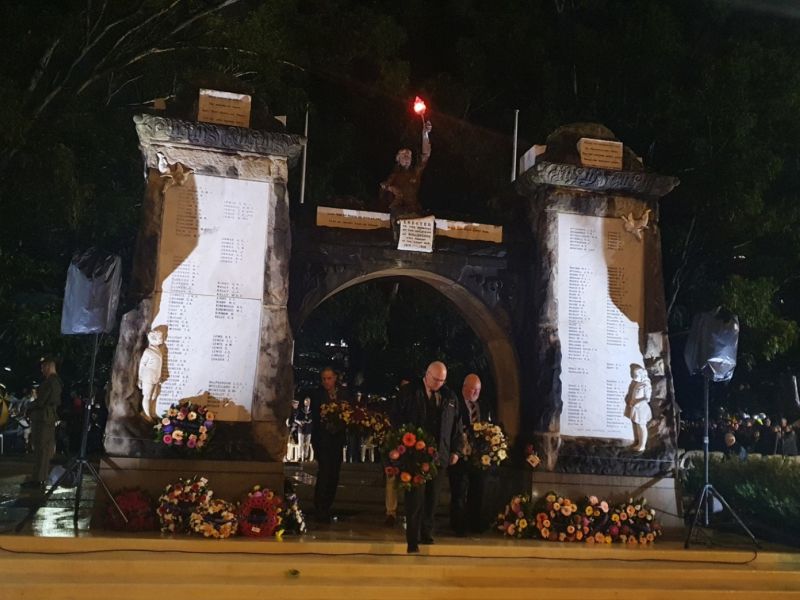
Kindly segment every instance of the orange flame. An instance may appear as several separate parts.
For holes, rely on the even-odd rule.
[[[426,110],[426,105],[424,101],[418,96],[416,96],[414,101],[413,108],[414,112],[419,115],[424,114]]]

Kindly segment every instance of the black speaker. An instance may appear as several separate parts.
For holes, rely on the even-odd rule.
[[[96,334],[110,332],[115,327],[121,282],[121,260],[119,256],[107,253],[96,248],[92,248],[74,255],[68,268],[61,322],[61,334]]]
[[[736,365],[739,330],[739,322],[737,316],[722,308],[718,308],[714,310],[694,316],[685,351],[684,356],[689,372],[693,374],[701,373],[710,380],[717,382],[727,381],[731,379]]]

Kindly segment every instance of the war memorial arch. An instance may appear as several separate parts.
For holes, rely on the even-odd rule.
[[[290,164],[296,162],[305,140],[300,136],[148,115],[135,119],[148,179],[128,310],[123,318],[113,369],[104,475],[120,481],[151,482],[154,487],[186,465],[161,449],[152,437],[152,424],[142,417],[136,369],[150,330],[161,327],[165,340],[165,375],[157,410],[188,396],[213,406],[224,422],[215,444],[202,459],[206,471],[225,473],[233,490],[254,472],[269,473],[276,487],[281,487],[287,433],[285,423],[293,393],[293,332],[318,304],[350,286],[384,277],[407,277],[423,282],[447,298],[482,340],[496,386],[498,416],[515,444],[534,443],[555,483],[580,487],[581,481],[630,478],[632,489],[673,474],[677,437],[661,265],[658,201],[678,184],[676,178],[645,172],[640,160],[605,127],[586,123],[562,127],[525,156],[513,191],[515,222],[485,224],[428,217],[432,231],[431,251],[399,250],[386,214],[318,206],[314,225],[294,224],[287,191]],[[623,415],[631,364],[644,366],[652,384],[651,415],[645,451],[634,452],[631,422]]]

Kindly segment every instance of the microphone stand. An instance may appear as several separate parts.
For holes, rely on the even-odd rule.
[[[709,527],[712,497],[717,499],[724,508],[728,510],[738,524],[745,532],[758,549],[760,546],[754,535],[722,496],[710,482],[709,469],[709,403],[710,387],[709,378],[704,372],[703,376],[704,384],[704,427],[703,448],[704,470],[704,484],[695,503],[695,511],[693,521],[685,541],[684,547],[688,549],[702,512],[704,527]]]

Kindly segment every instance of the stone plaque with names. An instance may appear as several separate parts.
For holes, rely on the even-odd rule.
[[[316,222],[317,226],[351,229],[365,230],[370,229],[390,228],[390,217],[389,213],[319,206],[317,209],[317,217]]]
[[[433,215],[423,218],[399,220],[400,231],[397,249],[404,250],[429,253],[433,251],[433,243],[435,224],[435,219]]]
[[[556,285],[559,335],[561,343],[561,375],[563,408],[560,419],[560,433],[565,436],[629,440],[633,438],[630,420],[624,416],[625,398],[630,381],[630,363],[644,365],[639,339],[644,313],[643,269],[644,265],[643,245],[625,231],[622,219],[606,218],[560,213],[558,217],[558,250],[559,262]]]
[[[616,170],[621,170],[623,165],[623,145],[621,142],[588,138],[581,138],[578,142],[578,148],[580,155],[582,166]]]
[[[158,259],[158,285],[154,299],[155,314],[152,326],[166,328],[164,373],[156,410],[160,413],[179,400],[193,398],[213,408],[222,420],[250,420],[259,353],[268,208],[272,192],[270,183],[191,174],[182,186],[170,186],[165,193],[161,243]]]
[[[251,99],[249,95],[206,89],[201,89],[199,93],[198,114],[197,121],[223,125],[250,128]]]

